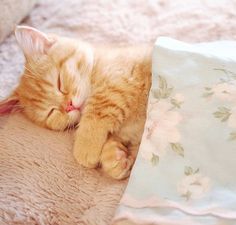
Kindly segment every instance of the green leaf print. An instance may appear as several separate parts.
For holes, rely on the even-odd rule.
[[[194,171],[192,167],[188,166],[185,166],[184,173],[186,176],[192,175],[198,173],[199,172],[199,168]]]
[[[205,91],[207,92],[203,93],[202,97],[206,98],[211,96],[215,93],[213,92],[211,87],[205,87]]]
[[[218,71],[216,70],[224,72],[226,75],[230,75],[235,78],[236,78],[236,73],[233,72],[226,69],[220,68],[214,68],[214,70]]]
[[[191,197],[191,195],[192,195],[190,191],[187,191],[186,194],[181,195],[181,197],[185,198],[187,202],[188,201],[189,201]]]
[[[153,91],[154,97],[158,99],[164,99],[168,98],[171,94],[173,90],[173,88],[172,87],[168,87],[168,86],[167,82],[165,78],[161,76],[158,76],[158,78],[159,88]]]
[[[231,110],[225,107],[218,107],[218,111],[217,111],[212,114],[216,117],[215,118],[221,119],[221,122],[224,122],[228,120],[231,114],[230,111]]]
[[[205,87],[206,92],[207,91],[211,91],[213,89],[210,87]]]
[[[203,94],[202,97],[206,98],[211,96],[215,93],[213,92],[207,92]]]
[[[192,175],[193,173],[193,169],[191,167],[187,167],[186,165],[184,172],[186,176]]]
[[[184,149],[180,143],[170,143],[172,150],[182,157],[184,157]]]
[[[236,132],[231,132],[230,135],[230,140],[232,141],[236,141]]]
[[[152,155],[151,162],[153,166],[157,166],[157,165],[159,161],[159,156],[156,155],[152,153]]]
[[[174,108],[179,108],[177,109],[181,108],[181,104],[182,104],[184,103],[176,100],[177,99],[172,98],[171,101],[170,101]]]
[[[161,89],[167,89],[167,82],[164,77],[160,76],[158,77],[159,87]]]

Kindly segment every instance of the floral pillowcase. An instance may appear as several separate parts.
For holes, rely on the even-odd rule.
[[[115,220],[120,220],[126,218],[138,223],[169,224],[191,225],[198,224],[236,224],[236,181],[235,177],[236,165],[236,42],[219,42],[191,45],[167,38],[159,38],[155,44],[153,56],[153,84],[150,92],[147,119],[138,157],[135,164],[129,183],[116,214]]]

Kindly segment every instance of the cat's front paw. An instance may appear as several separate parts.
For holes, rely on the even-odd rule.
[[[99,146],[94,145],[93,141],[89,140],[85,137],[77,137],[74,144],[73,151],[74,156],[77,162],[85,167],[90,168],[95,168],[98,166],[100,159],[101,148],[100,150],[98,147]]]
[[[127,178],[130,174],[134,161],[133,157],[128,155],[128,149],[120,143],[115,141],[107,141],[109,142],[104,145],[101,156],[101,165],[102,169],[106,174],[115,179],[119,180]]]

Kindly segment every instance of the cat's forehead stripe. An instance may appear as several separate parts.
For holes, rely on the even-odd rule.
[[[75,49],[66,56],[62,58],[59,62],[59,67],[61,68],[67,61],[68,60],[72,57],[73,57],[76,51]]]

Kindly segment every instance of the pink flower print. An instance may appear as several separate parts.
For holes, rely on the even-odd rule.
[[[182,94],[177,93],[176,95],[175,93],[175,96],[173,98],[180,102],[184,102],[185,98]]]
[[[180,195],[187,198],[187,200],[190,199],[199,199],[203,197],[204,197],[205,193],[209,191],[211,185],[210,184],[210,180],[209,178],[198,173],[196,173],[184,177],[177,185],[177,190]]]
[[[236,82],[232,83],[222,83],[215,85],[212,89],[213,94],[214,92],[214,96],[221,100],[230,101],[236,100]]]
[[[176,126],[178,125],[181,120],[181,117],[179,113],[175,111],[171,111],[172,105],[165,100],[161,100],[152,105],[152,109],[149,111],[148,115],[148,119],[146,123],[146,138],[149,142],[147,150],[160,157],[164,155],[170,143],[176,143],[180,141],[180,134]]]

